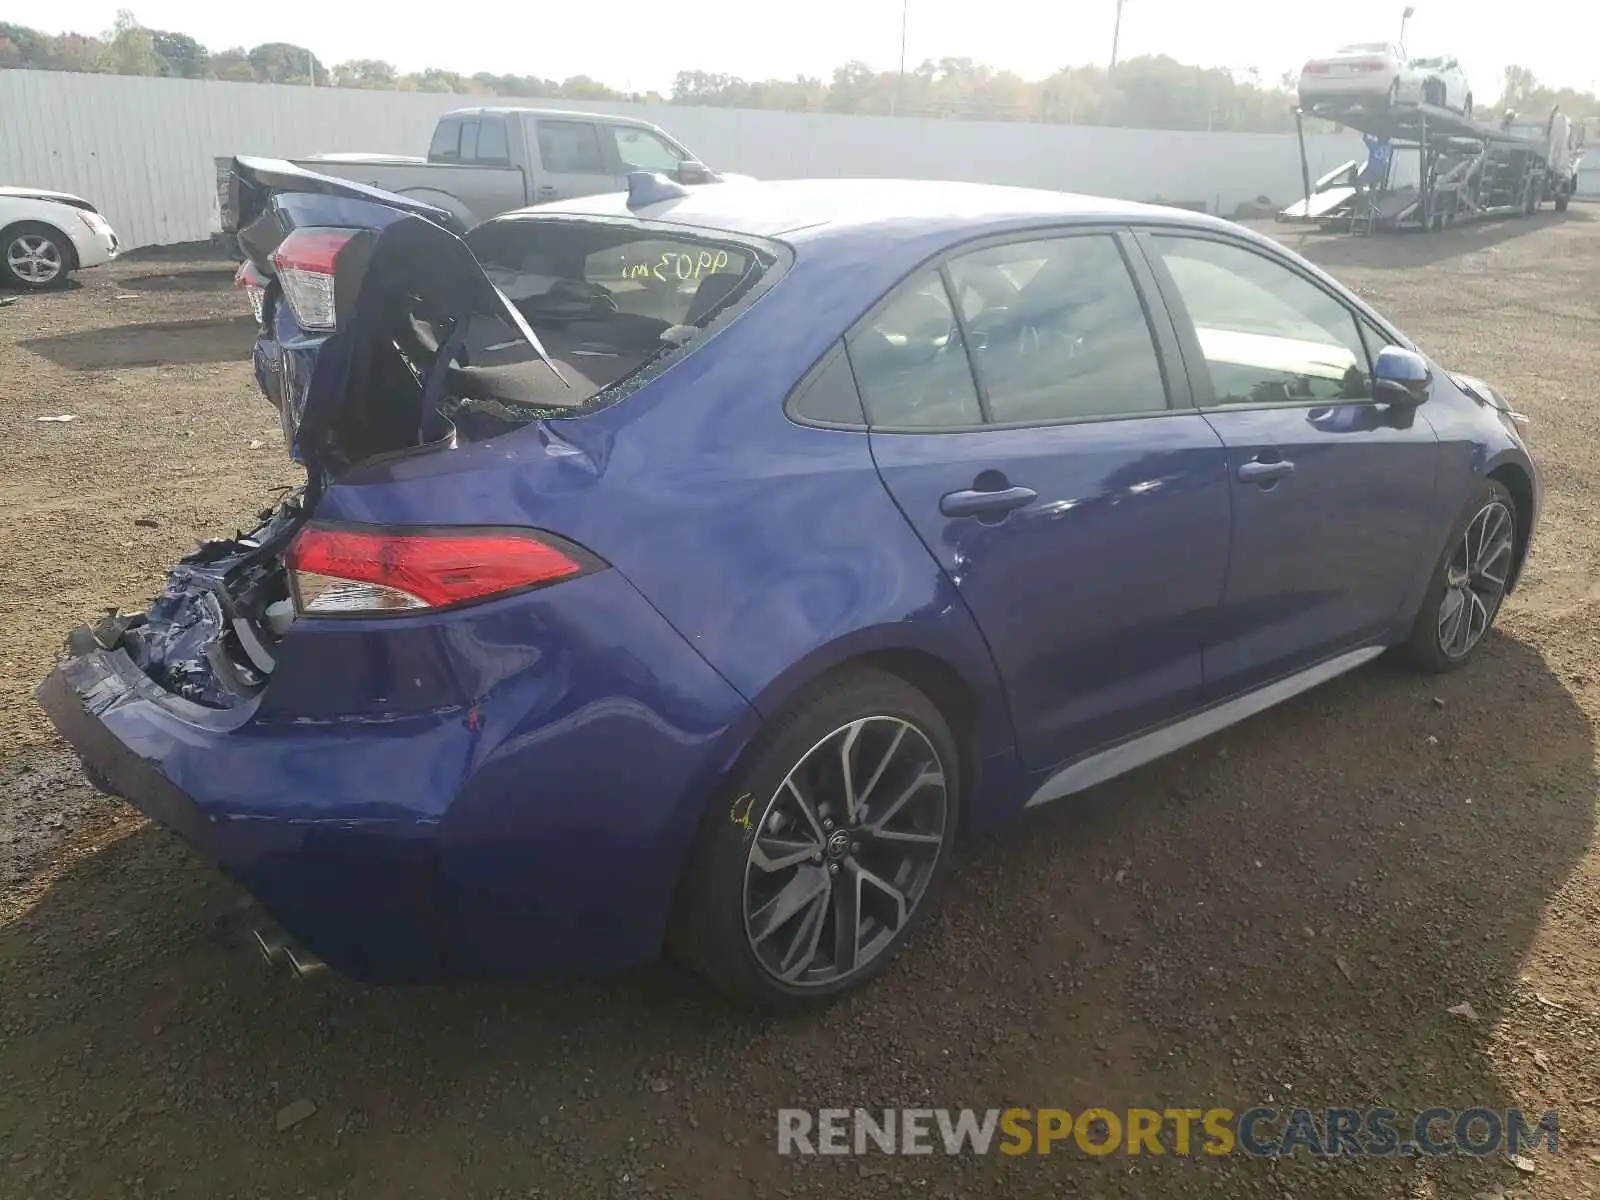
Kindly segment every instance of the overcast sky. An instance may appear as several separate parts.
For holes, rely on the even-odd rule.
[[[755,79],[826,73],[846,59],[859,58],[881,69],[895,69],[900,59],[902,0],[809,0],[791,5],[732,0],[600,0],[590,3],[453,0],[425,18],[423,8],[306,0],[276,0],[264,5],[197,0],[134,0],[133,10],[144,25],[189,33],[211,49],[281,40],[309,46],[326,65],[358,57],[386,59],[406,71],[429,67],[562,78],[585,73],[619,89],[667,91],[679,69],[699,69]],[[1402,2],[1351,0],[1315,4],[1267,0],[1125,0],[1119,56],[1162,52],[1186,62],[1237,68],[1254,66],[1270,79],[1339,42],[1393,38],[1399,31]],[[1452,53],[1461,58],[1483,100],[1498,96],[1503,67],[1518,62],[1548,83],[1592,89],[1600,72],[1600,19],[1593,0],[1421,0],[1405,37],[1413,53]],[[1116,0],[906,0],[906,65],[930,58],[961,55],[1037,79],[1062,66],[1108,61]],[[118,4],[77,0],[5,0],[5,19],[54,32],[98,33],[110,27]],[[415,14],[391,21],[377,14]]]

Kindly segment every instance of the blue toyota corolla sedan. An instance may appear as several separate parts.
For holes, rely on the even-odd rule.
[[[206,542],[176,566],[149,609],[78,629],[38,695],[97,783],[180,833],[258,897],[297,956],[373,981],[618,968],[671,950],[737,999],[780,1011],[837,997],[880,972],[927,912],[958,838],[1127,771],[1395,649],[1427,671],[1459,667],[1482,641],[1527,554],[1540,494],[1519,416],[1493,387],[1435,364],[1386,319],[1297,255],[1240,227],[1191,213],[1046,192],[941,183],[815,181],[683,187],[660,176],[631,176],[629,192],[508,214],[466,231],[429,206],[264,160],[239,160],[233,175],[246,287],[260,325],[253,367],[308,478],[248,535]]]

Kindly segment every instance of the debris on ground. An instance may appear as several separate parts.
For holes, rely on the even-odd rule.
[[[280,1109],[276,1115],[275,1127],[278,1132],[283,1132],[306,1120],[316,1112],[316,1104],[309,1099],[301,1098]]]

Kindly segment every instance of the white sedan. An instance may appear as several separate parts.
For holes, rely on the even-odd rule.
[[[1410,59],[1402,76],[1401,92],[1415,101],[1451,110],[1471,119],[1473,111],[1473,98],[1469,81],[1458,60],[1452,56],[1434,56]]]
[[[115,259],[121,247],[113,228],[91,203],[76,195],[43,189],[0,186],[0,283],[27,290],[38,290],[63,283],[72,270],[100,266]]]
[[[1308,61],[1303,68],[1299,80],[1300,103],[1307,108],[1326,102],[1374,100],[1395,104],[1426,104],[1446,108],[1471,118],[1473,100],[1467,79],[1455,57],[1443,56],[1411,59],[1400,44],[1372,42],[1344,45],[1329,55]]]

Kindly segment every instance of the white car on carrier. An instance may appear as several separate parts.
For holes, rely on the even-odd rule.
[[[1445,55],[1411,59],[1401,44],[1371,42],[1343,45],[1331,54],[1308,61],[1302,69],[1298,87],[1301,103],[1308,109],[1318,104],[1373,100],[1396,104],[1425,104],[1445,108],[1470,118],[1474,107],[1470,84],[1456,57]]]
[[[0,284],[28,290],[38,290],[62,284],[73,270],[102,265],[115,259],[121,245],[111,225],[89,201],[71,194],[43,189],[0,186]]]

